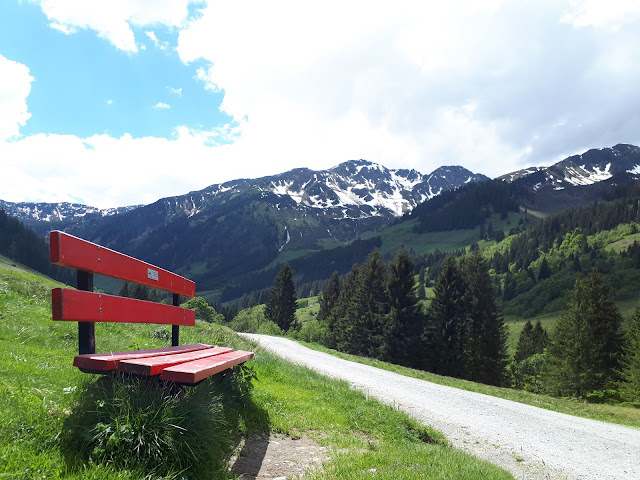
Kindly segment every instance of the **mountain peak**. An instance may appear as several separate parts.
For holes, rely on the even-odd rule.
[[[640,147],[628,144],[618,144],[612,147],[605,148],[591,149],[583,153],[570,156],[548,167],[535,167],[514,172],[497,178],[508,182],[519,180],[521,184],[528,185],[536,190],[545,185],[550,185],[556,190],[562,190],[568,186],[579,186],[590,185],[610,179],[616,174],[627,173],[640,174]]]

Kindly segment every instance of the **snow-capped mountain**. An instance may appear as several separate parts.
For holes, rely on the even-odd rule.
[[[364,235],[370,235],[389,225],[392,220],[413,209],[416,205],[441,193],[471,183],[489,179],[458,166],[442,167],[428,175],[412,170],[393,170],[365,160],[354,160],[342,163],[331,169],[319,171],[301,168],[280,174],[256,179],[241,179],[210,186],[202,190],[159,200],[152,204],[113,214],[75,205],[3,204],[10,214],[26,220],[43,236],[51,227],[63,229],[70,233],[167,268],[180,271],[197,281],[200,290],[231,289],[239,276],[264,269],[280,260],[282,254],[288,259],[342,245]],[[272,277],[255,284],[255,288],[264,288],[264,282],[272,282]],[[350,265],[357,260],[350,257],[343,260]]]
[[[400,169],[395,170],[364,160],[351,160],[328,170],[316,171],[305,168],[299,168],[280,174],[252,180],[243,179],[212,185],[200,191],[159,200],[166,203],[171,216],[184,215],[191,217],[205,210],[213,203],[223,200],[229,196],[249,191],[262,192],[264,200],[275,208],[293,208],[318,213],[336,219],[361,219],[375,217],[387,219],[399,216],[410,211],[418,204],[448,190],[456,188],[467,183],[488,180],[486,176],[473,173],[461,166],[443,166],[426,176],[415,170]],[[0,209],[4,209],[7,213],[24,221],[69,223],[81,219],[87,215],[108,216],[133,210],[139,206],[102,209],[79,204],[61,203],[12,203],[0,201]]]
[[[327,211],[335,218],[362,218],[378,216],[386,217],[399,216],[411,210],[418,204],[435,196],[444,191],[456,188],[466,183],[488,180],[484,175],[475,174],[459,166],[440,167],[429,175],[424,175],[414,170],[391,170],[381,165],[364,160],[352,160],[325,171],[315,171],[307,169],[297,169],[275,176],[258,179],[253,186],[259,190],[292,199],[298,206]]]
[[[640,147],[626,144],[619,144],[609,148],[592,149],[582,154],[569,157],[549,167],[534,167],[518,171],[499,177],[499,179],[510,182],[518,180],[523,183],[529,184],[536,191],[544,186],[551,187],[555,190],[562,190],[568,187],[572,187],[592,185],[610,179],[615,175],[625,173],[636,175],[640,174]]]
[[[49,222],[69,220],[82,218],[89,214],[96,214],[100,216],[108,216],[128,211],[138,207],[137,206],[102,209],[81,204],[63,202],[61,203],[30,203],[26,202],[14,203],[0,200],[0,210],[4,210],[7,214],[25,221]]]

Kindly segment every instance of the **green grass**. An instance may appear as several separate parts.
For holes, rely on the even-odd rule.
[[[413,228],[418,220],[410,220],[393,226],[383,231],[379,234],[382,239],[382,245],[379,252],[384,255],[394,255],[402,248],[408,250],[412,249],[417,254],[423,254],[432,252],[436,250],[445,251],[467,247],[480,239],[479,228],[468,230],[457,230],[445,232],[434,232],[422,234],[413,233]]]
[[[440,479],[449,478],[492,479],[513,478],[503,470],[447,446],[439,433],[412,420],[405,414],[367,398],[346,383],[328,379],[299,366],[294,366],[244,341],[223,326],[202,323],[181,329],[181,343],[204,342],[256,350],[256,358],[249,363],[259,377],[246,403],[223,405],[230,394],[228,387],[216,390],[216,381],[202,383],[192,395],[209,398],[222,397],[222,409],[212,413],[191,407],[185,397],[172,398],[173,393],[142,383],[129,395],[126,381],[82,374],[70,365],[78,347],[76,323],[52,322],[50,311],[50,289],[57,284],[0,258],[0,463],[0,477],[15,479],[127,479],[160,478],[161,472],[153,466],[161,462],[151,454],[151,465],[128,453],[138,444],[133,433],[148,425],[161,438],[175,438],[162,432],[178,423],[189,432],[193,423],[209,423],[210,418],[227,419],[227,437],[216,448],[224,459],[244,434],[275,432],[309,436],[328,448],[330,456],[321,471],[306,478],[357,479],[371,475],[370,469],[376,469],[375,477],[382,479]],[[133,348],[166,346],[167,327],[152,325],[97,324],[96,333],[97,351],[118,351]],[[196,470],[188,478],[232,478],[227,472],[209,470],[205,472]],[[154,404],[160,397],[174,406],[168,411]],[[91,443],[90,450],[83,450],[84,442],[72,441],[84,435]],[[188,452],[175,454],[188,461]],[[196,455],[201,460],[208,454],[200,452]],[[178,407],[187,404],[181,414]],[[213,442],[210,433],[205,442]]]
[[[318,301],[318,297],[314,296],[299,300],[307,302],[307,306],[300,308],[296,309],[296,317],[299,322],[303,324],[312,319],[316,318],[320,308],[320,305]]]
[[[495,242],[480,242],[480,227],[466,230],[455,230],[444,232],[433,232],[418,234],[413,232],[414,226],[418,224],[418,220],[410,220],[398,224],[382,231],[378,234],[382,238],[381,255],[394,255],[402,248],[408,250],[412,249],[417,254],[423,254],[430,253],[436,250],[445,251],[467,248],[474,243],[479,242],[481,246],[487,244],[492,244]],[[505,220],[501,219],[499,215],[493,215],[486,220],[486,225],[491,221],[494,231],[501,229],[507,234],[510,229],[518,226],[518,220],[527,218],[524,214],[511,212]],[[535,217],[529,216],[529,225],[538,221]]]
[[[423,371],[411,369],[373,359],[356,356],[335,351],[320,345],[301,342],[310,348],[331,354],[340,358],[372,366],[403,375],[428,381],[434,383],[488,395],[563,413],[601,421],[636,427],[640,427],[640,409],[636,408],[602,404],[589,404],[512,389],[492,386],[451,377],[446,377]]]

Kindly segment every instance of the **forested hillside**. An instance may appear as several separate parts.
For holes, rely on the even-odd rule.
[[[75,278],[73,274],[69,269],[61,268],[50,263],[49,258],[49,249],[44,239],[31,229],[25,226],[19,221],[7,215],[4,210],[0,210],[0,254],[59,281],[69,284],[75,284]]]

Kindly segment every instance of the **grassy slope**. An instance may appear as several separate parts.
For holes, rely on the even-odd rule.
[[[362,478],[370,475],[369,469],[376,468],[376,479],[438,479],[443,478],[496,479],[513,477],[498,468],[444,445],[437,432],[419,425],[404,414],[382,405],[349,388],[347,383],[330,380],[300,367],[289,364],[263,351],[257,351],[256,359],[251,362],[259,377],[251,396],[257,412],[262,412],[259,418],[248,417],[244,427],[245,433],[264,433],[268,430],[310,436],[328,447],[332,457],[324,466],[324,471],[310,478]],[[60,449],[58,439],[73,403],[74,391],[80,392],[94,376],[83,374],[70,366],[76,350],[76,323],[51,322],[49,292],[56,283],[19,268],[0,258],[0,437],[0,475],[10,478],[123,479],[141,478],[140,474],[92,464],[79,471],[68,470]],[[160,333],[167,328],[154,325],[128,325],[102,324],[96,326],[97,350],[116,351],[129,348],[166,345]],[[255,349],[225,328],[207,324],[181,330],[183,344],[199,341]]]

